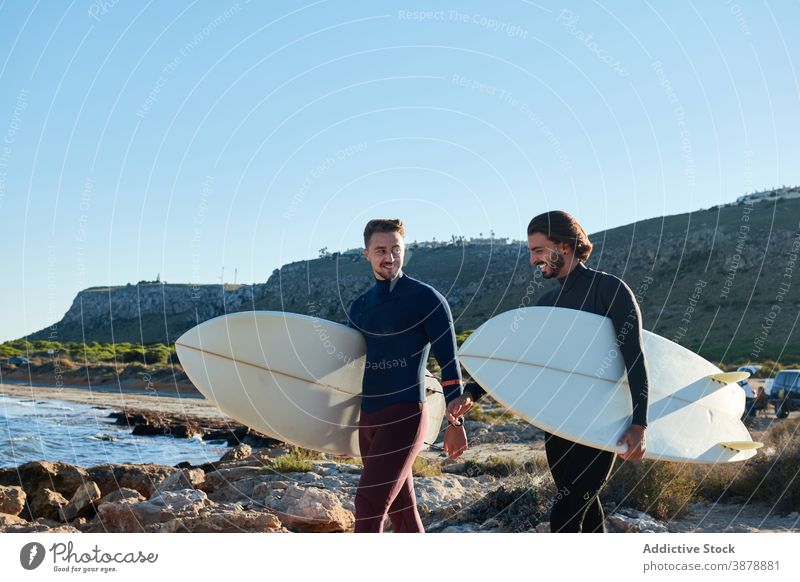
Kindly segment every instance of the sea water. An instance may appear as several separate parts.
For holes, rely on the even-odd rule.
[[[114,409],[64,401],[21,398],[0,394],[0,467],[14,467],[33,460],[58,461],[86,467],[106,463],[153,463],[172,466],[186,460],[195,465],[210,461],[216,461],[229,449],[224,441],[203,441],[198,438],[185,439],[168,436],[134,436],[130,427],[115,424],[115,419],[107,417]]]

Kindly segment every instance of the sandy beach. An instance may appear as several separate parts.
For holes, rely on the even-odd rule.
[[[122,391],[112,392],[106,388],[95,390],[81,388],[12,384],[0,382],[0,393],[19,398],[29,398],[47,400],[59,400],[117,409],[129,408],[157,413],[180,414],[192,417],[221,419],[225,417],[214,404],[201,397],[184,397],[156,392],[151,395]]]

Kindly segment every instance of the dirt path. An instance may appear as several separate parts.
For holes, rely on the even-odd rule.
[[[707,504],[703,503],[695,503],[690,506],[690,514],[683,518],[666,524],[670,532],[683,532],[744,533],[748,532],[771,533],[800,532],[800,515],[797,511],[786,516],[773,513],[768,505],[757,503],[740,504],[726,503]]]

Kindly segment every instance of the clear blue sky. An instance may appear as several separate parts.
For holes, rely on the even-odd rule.
[[[588,2],[547,5],[519,0],[504,2],[144,2],[104,0],[0,2],[0,214],[5,268],[0,283],[0,341],[16,338],[60,320],[80,288],[162,278],[168,282],[218,283],[224,266],[225,282],[262,282],[283,263],[316,256],[321,246],[334,250],[359,247],[364,221],[377,216],[404,218],[409,241],[483,234],[521,238],[531,216],[554,207],[569,210],[591,233],[651,217],[707,208],[750,191],[798,182],[800,110],[800,13],[795,2]]]

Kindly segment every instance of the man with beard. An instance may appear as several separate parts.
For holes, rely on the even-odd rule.
[[[647,424],[648,378],[647,364],[642,349],[641,314],[633,293],[627,285],[616,276],[589,268],[584,263],[591,255],[592,245],[583,229],[571,215],[562,211],[552,211],[537,216],[530,221],[527,231],[531,265],[539,268],[544,278],[557,279],[559,286],[545,293],[536,305],[576,309],[603,315],[612,320],[618,345],[626,367],[633,408],[631,424],[617,444],[627,446],[627,451],[619,454],[625,461],[639,461],[645,452],[645,433]],[[612,471],[616,454],[582,445],[545,432],[545,449],[549,467],[558,490],[569,492],[558,496],[551,510],[551,532],[605,532],[604,517],[598,494]],[[486,392],[473,383],[456,402],[455,416],[462,415]]]
[[[461,374],[456,355],[456,341],[451,312],[445,298],[432,287],[402,273],[405,250],[403,222],[399,220],[375,219],[367,224],[364,232],[365,256],[371,265],[375,279],[375,285],[353,302],[349,314],[349,325],[362,332],[367,343],[359,428],[359,445],[363,466],[355,500],[356,519],[355,532],[381,532],[387,512],[395,532],[424,532],[416,504],[412,472],[413,462],[423,446],[428,424],[424,377],[429,350],[433,352],[441,368],[441,384],[448,407],[447,414],[450,423],[444,437],[445,451],[455,456],[467,447],[463,421],[453,416],[454,401],[462,392]]]

